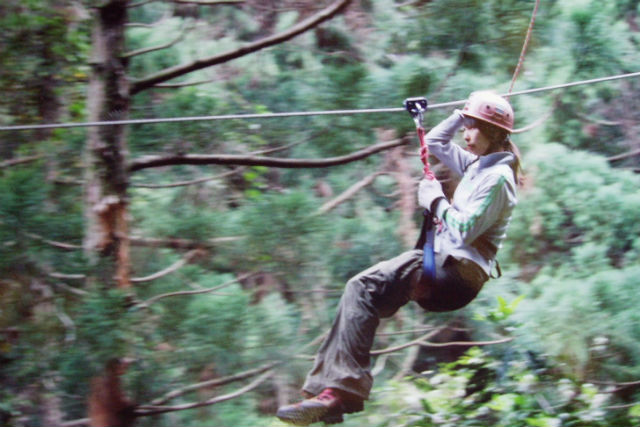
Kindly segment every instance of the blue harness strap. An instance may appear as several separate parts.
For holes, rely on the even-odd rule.
[[[436,274],[436,268],[434,248],[435,230],[433,219],[433,216],[430,211],[426,210],[422,213],[424,217],[419,238],[415,248],[423,250],[423,259],[422,263],[423,277],[429,278],[431,281],[435,280]]]

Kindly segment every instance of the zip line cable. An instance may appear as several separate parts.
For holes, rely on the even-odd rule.
[[[13,131],[87,127],[145,124],[170,123],[197,121],[210,121],[240,119],[266,119],[290,117],[296,117],[330,115],[346,115],[406,112],[405,107],[365,109],[307,111],[272,113],[258,113],[183,117],[165,118],[133,119],[92,122],[26,125],[0,126],[0,131]],[[629,78],[640,77],[640,72],[629,73],[566,83],[502,94],[507,97],[530,94],[584,85]],[[436,109],[465,104],[466,99],[429,105],[429,109]]]

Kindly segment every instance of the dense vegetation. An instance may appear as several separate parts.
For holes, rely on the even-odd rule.
[[[130,163],[153,156],[225,154],[290,159],[321,159],[346,155],[376,144],[404,138],[408,143],[349,164],[316,168],[186,164],[134,170],[126,182],[128,228],[131,239],[131,287],[117,287],[106,265],[113,260],[88,246],[90,205],[87,201],[89,158],[87,127],[0,132],[0,425],[16,426],[52,425],[86,418],[90,382],[113,357],[134,359],[123,379],[123,391],[140,406],[136,425],[244,426],[281,424],[272,416],[278,404],[295,400],[319,338],[329,326],[345,281],[360,270],[411,247],[420,219],[413,192],[421,172],[412,121],[405,112],[144,124],[127,126],[125,151]],[[640,272],[640,137],[640,81],[638,77],[512,97],[518,127],[528,129],[513,136],[523,153],[526,175],[506,244],[499,253],[503,276],[490,282],[475,302],[459,312],[434,315],[411,304],[381,326],[376,346],[374,393],[364,413],[348,417],[344,425],[479,426],[631,426],[640,424],[640,300],[636,285]],[[131,96],[129,118],[148,118],[345,109],[399,107],[407,96],[426,96],[432,104],[465,99],[473,89],[508,91],[535,0],[358,0],[324,23],[287,41],[183,76]],[[89,121],[94,8],[111,1],[9,0],[0,4],[0,89],[0,125]],[[334,1],[253,0],[210,6],[168,1],[130,1],[125,43],[127,80],[134,83],[165,68],[234,49],[288,29]],[[640,2],[636,0],[542,1],[516,91],[639,71]],[[245,386],[251,389],[230,399],[197,408],[150,415],[159,404],[173,406],[223,397]],[[454,107],[430,110],[426,116],[429,127],[445,117]],[[360,181],[368,184],[342,201],[337,198]],[[183,387],[215,379],[229,380],[188,391]],[[420,338],[421,344],[385,351]],[[142,53],[137,50],[164,44],[164,49]],[[478,345],[444,345],[459,340]]]

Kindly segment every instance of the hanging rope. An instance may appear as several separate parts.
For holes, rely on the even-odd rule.
[[[521,68],[524,61],[525,55],[531,36],[540,1],[541,0],[536,0],[527,32],[520,55],[517,65],[512,78],[508,93],[511,94],[516,80]]]

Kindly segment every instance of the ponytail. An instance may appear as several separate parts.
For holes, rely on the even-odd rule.
[[[508,135],[507,136],[504,142],[504,150],[513,154],[515,159],[510,165],[513,171],[514,177],[516,184],[521,186],[523,182],[522,174],[523,174],[521,163],[521,154],[519,149],[516,144],[512,141]]]
[[[519,149],[510,138],[510,133],[506,130],[502,128],[481,120],[476,120],[476,125],[478,128],[491,142],[492,151],[506,151],[514,154],[515,159],[510,165],[513,171],[514,179],[517,185],[522,185],[522,179],[521,154]]]

